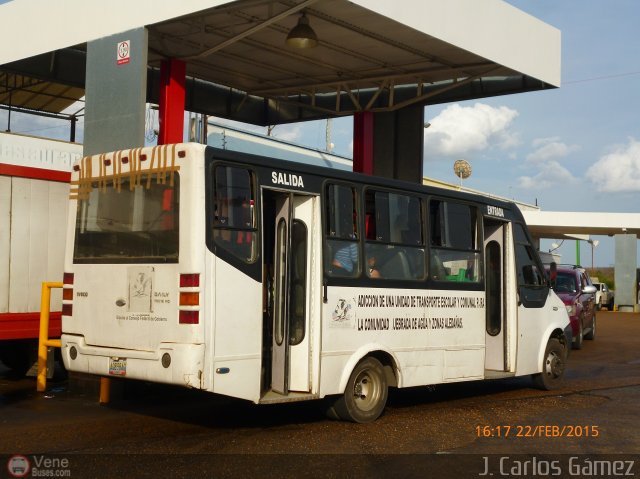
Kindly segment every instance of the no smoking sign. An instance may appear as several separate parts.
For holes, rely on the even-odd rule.
[[[117,64],[120,65],[126,64],[130,62],[130,41],[126,40],[118,43],[117,46]]]

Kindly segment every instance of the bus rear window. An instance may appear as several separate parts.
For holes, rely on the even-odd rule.
[[[132,186],[129,176],[121,177],[120,188],[93,182],[91,190],[87,196],[78,200],[74,252],[74,263],[147,263],[160,262],[171,263],[178,262],[179,234],[178,224],[179,216],[179,175],[174,176],[172,186],[169,182],[161,183],[155,178],[149,179],[147,174],[141,174]]]

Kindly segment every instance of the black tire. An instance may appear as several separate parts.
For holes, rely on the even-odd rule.
[[[10,369],[16,374],[23,377],[29,370],[33,364],[37,361],[38,347],[38,340],[8,340],[0,343],[0,360],[6,367]]]
[[[335,416],[341,419],[359,423],[368,423],[377,419],[383,413],[388,397],[388,388],[384,368],[378,360],[372,357],[366,357],[358,363],[354,369],[346,386],[344,394],[335,402],[328,412],[330,417]]]
[[[590,331],[584,335],[584,339],[589,340],[593,340],[595,339],[596,329],[596,316],[594,313],[592,321],[592,325]]]
[[[572,343],[572,348],[576,350],[581,350],[583,346],[584,333],[583,328],[582,322],[582,318],[580,318],[579,321],[579,331],[577,335],[574,339]]]
[[[550,338],[545,350],[542,363],[542,372],[533,375],[533,381],[536,387],[543,390],[552,390],[561,386],[566,367],[567,351],[557,338]]]

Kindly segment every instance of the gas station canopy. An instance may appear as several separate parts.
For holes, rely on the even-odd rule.
[[[15,0],[0,6],[4,27],[0,32],[0,42],[14,47],[0,51],[0,104],[40,111],[59,112],[83,96],[87,42],[142,26],[148,29],[148,101],[156,102],[159,62],[169,58],[184,60],[188,71],[186,110],[257,124],[273,124],[353,114],[358,111],[391,111],[415,104],[425,105],[558,87],[560,83],[560,31],[499,0],[405,0],[393,2],[385,0],[245,0],[230,2],[212,0],[164,1],[153,0],[94,2],[79,0],[37,2],[38,10],[32,11],[34,2]],[[295,48],[286,44],[287,35],[298,23],[303,13],[318,39],[316,48]],[[38,32],[25,41],[25,31]]]

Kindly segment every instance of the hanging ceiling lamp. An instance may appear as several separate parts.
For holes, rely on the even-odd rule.
[[[305,13],[302,13],[301,17],[300,17],[296,26],[291,29],[286,39],[286,43],[292,47],[304,49],[316,47],[318,43],[317,35],[311,27]]]

